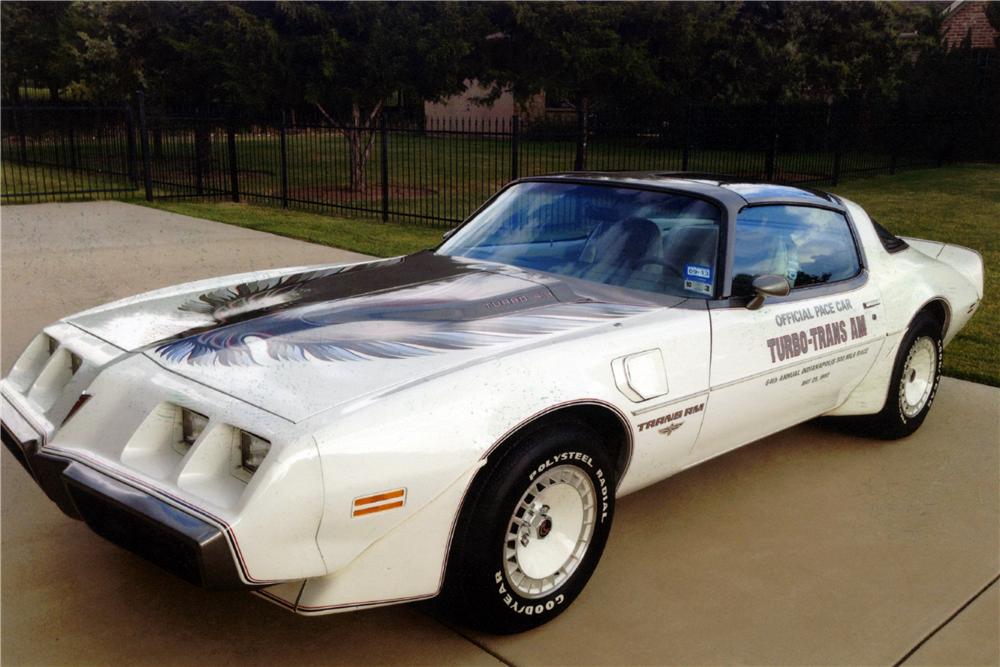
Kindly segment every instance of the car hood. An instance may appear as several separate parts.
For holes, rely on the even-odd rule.
[[[294,272],[259,280],[184,291],[172,291],[71,317],[71,323],[124,349],[146,355],[166,369],[297,422],[326,409],[520,348],[550,341],[671,304],[627,290],[603,287],[492,263],[478,262],[428,253],[352,265]]]

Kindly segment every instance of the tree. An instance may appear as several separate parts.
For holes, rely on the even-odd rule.
[[[254,6],[235,3],[94,3],[79,3],[75,6],[80,16],[79,44],[74,50],[80,66],[80,77],[70,86],[82,96],[98,102],[119,103],[138,90],[144,91],[151,106],[178,108],[207,115],[213,111],[259,117],[280,102],[278,82],[284,78],[277,34],[265,16],[261,16]],[[195,120],[195,153],[199,162],[198,173],[205,173],[212,158],[211,126],[208,120]],[[153,152],[158,156],[162,148],[162,131],[158,126],[153,129]]]
[[[740,4],[731,19],[728,32],[732,37],[717,54],[711,68],[720,79],[725,98],[752,101],[812,100],[829,102],[846,98],[862,100],[877,94],[890,99],[898,92],[902,76],[920,51],[935,43],[936,31],[933,22],[933,9],[918,3],[800,2],[749,2]]]
[[[736,2],[665,2],[661,3],[642,3],[629,12],[623,32],[628,35],[645,35],[645,50],[656,76],[656,86],[637,89],[639,96],[622,96],[622,103],[634,109],[645,109],[648,120],[660,120],[665,112],[682,105],[700,104],[719,99],[726,83],[717,75],[718,66],[715,60],[728,49],[733,38],[732,29],[733,22],[742,5]]]
[[[995,39],[995,44],[998,49],[1000,49],[1000,3],[992,2],[986,4],[985,11],[987,19],[992,28],[997,32]]]
[[[622,95],[639,88],[652,92],[660,85],[647,54],[649,32],[626,35],[625,27],[631,11],[642,11],[641,6],[627,3],[525,3],[515,2],[490,6],[488,23],[493,29],[477,36],[483,57],[479,60],[477,78],[483,82],[490,82],[492,99],[503,90],[510,90],[519,101],[544,91],[548,100],[567,99],[575,106],[578,131],[576,169],[582,169],[586,166],[589,117],[594,105],[613,108]]]
[[[278,10],[284,14],[281,25],[290,45],[292,70],[303,83],[302,94],[332,123],[343,126],[349,143],[352,190],[362,190],[366,184],[365,168],[371,153],[378,124],[391,97],[400,94],[428,100],[434,100],[463,90],[466,76],[463,66],[471,47],[464,25],[462,6],[449,3],[396,3],[349,2],[345,3],[281,3]]]
[[[254,12],[254,6],[237,3],[108,3],[88,2],[75,5],[85,27],[79,31],[80,43],[75,52],[80,63],[81,75],[75,85],[92,99],[117,102],[138,89],[146,92],[152,103],[166,107],[243,109],[258,113],[274,104],[276,83],[283,75],[277,34],[267,19]]]
[[[71,45],[75,27],[70,2],[22,2],[10,1],[0,3],[0,40],[3,46],[3,57],[0,61],[4,97],[15,102],[19,101],[20,88],[27,83],[40,84],[48,89],[52,100],[59,100],[61,89],[71,81],[76,72],[76,64]]]

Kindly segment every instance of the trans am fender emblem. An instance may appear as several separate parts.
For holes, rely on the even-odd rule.
[[[658,429],[658,432],[667,436],[669,436],[675,431],[681,427],[685,422],[678,422],[676,423],[671,423],[662,428]]]

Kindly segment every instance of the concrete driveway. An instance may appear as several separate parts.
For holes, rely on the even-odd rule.
[[[1000,390],[946,378],[930,417],[918,434],[902,442],[884,443],[848,436],[810,424],[792,429],[720,458],[622,500],[605,557],[586,591],[567,613],[540,630],[513,637],[487,637],[447,628],[412,605],[316,618],[299,618],[246,593],[203,593],[92,534],[84,525],[64,517],[37,489],[5,450],[2,457],[2,661],[6,665],[105,664],[496,664],[532,665],[577,664],[940,664],[1000,664]],[[360,255],[117,202],[4,207],[0,212],[2,255],[2,367],[5,372],[36,330],[61,316],[122,296],[186,280],[260,268],[358,259]]]

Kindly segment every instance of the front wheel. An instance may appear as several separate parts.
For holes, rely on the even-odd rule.
[[[611,461],[598,433],[582,424],[569,422],[550,425],[522,437],[483,470],[470,492],[456,528],[441,604],[442,610],[463,624],[500,635],[522,631],[544,624],[566,609],[582,590],[597,565],[610,531],[614,508],[614,474]]]

